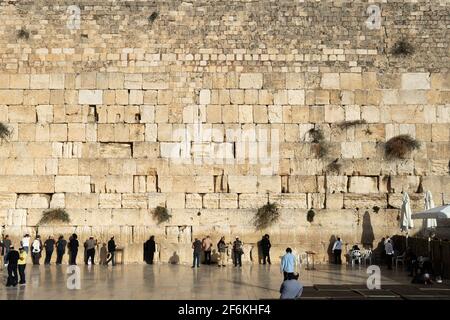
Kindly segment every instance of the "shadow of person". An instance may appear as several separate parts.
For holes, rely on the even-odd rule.
[[[333,247],[334,244],[337,239],[335,235],[333,235],[330,237],[329,244],[327,249],[328,259],[329,259],[328,262],[330,263],[334,263],[334,255],[332,251]]]
[[[384,241],[385,243],[385,238],[383,237],[377,244],[376,248],[374,249],[373,250],[373,254],[376,262],[377,262],[381,265],[385,259],[385,255],[384,257],[385,251],[385,246]]]
[[[168,262],[171,264],[179,264],[180,258],[177,254],[177,253],[178,252],[174,251],[172,256],[170,257]]]
[[[263,255],[262,244],[262,240],[261,240],[257,242],[257,248],[258,260],[259,264],[262,264],[263,262]]]
[[[373,228],[371,222],[370,212],[366,211],[363,216],[362,230],[361,241],[363,248],[368,249],[372,249],[373,247],[373,243],[375,239]]]

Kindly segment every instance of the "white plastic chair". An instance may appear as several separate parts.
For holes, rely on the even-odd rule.
[[[351,265],[354,266],[356,260],[357,262],[358,260],[358,264],[361,265],[361,254],[360,250],[352,250],[350,254],[351,261]]]
[[[372,263],[372,257],[373,253],[371,249],[366,249],[363,253],[362,260],[366,266],[367,262],[368,259],[369,261],[369,265],[373,264]]]

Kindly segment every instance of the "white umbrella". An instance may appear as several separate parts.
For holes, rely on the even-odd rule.
[[[429,210],[412,215],[412,219],[450,219],[450,205],[445,205],[439,207],[433,208]]]
[[[410,206],[410,199],[406,191],[405,193],[404,191],[403,195],[401,211],[401,224],[400,226],[402,231],[406,231],[406,248],[408,248],[408,237],[409,235],[408,230],[414,227],[414,226],[413,222],[411,218],[412,214]]]
[[[433,200],[432,195],[430,191],[427,191],[425,195],[425,211],[429,210],[435,207],[434,201]],[[437,227],[437,223],[436,219],[430,218],[424,220],[426,220],[426,228],[429,229],[433,229]]]

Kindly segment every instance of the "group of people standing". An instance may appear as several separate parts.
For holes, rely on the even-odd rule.
[[[225,267],[226,265],[228,248],[231,246],[232,250],[233,263],[235,267],[242,267],[242,256],[244,253],[243,246],[243,242],[236,236],[234,243],[226,243],[224,235],[223,235],[217,244],[218,260],[218,267]],[[213,243],[209,235],[201,241],[196,237],[192,244],[193,254],[193,263],[192,268],[199,267],[202,253],[203,251],[205,259],[204,263],[210,266],[211,262],[211,254],[213,246]]]

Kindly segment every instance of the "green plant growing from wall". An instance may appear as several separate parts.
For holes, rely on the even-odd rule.
[[[28,40],[29,38],[29,33],[26,29],[22,28],[17,32],[17,38],[22,39]]]
[[[312,209],[309,209],[307,213],[307,221],[311,223],[314,221],[315,213],[316,212]]]
[[[153,210],[153,216],[158,222],[158,224],[160,224],[167,221],[172,217],[169,213],[166,207],[158,206]]]
[[[335,159],[327,165],[326,170],[327,173],[334,173],[338,174],[340,171],[342,166],[343,165],[338,162],[339,160],[340,159]]]
[[[329,152],[329,146],[325,139],[323,131],[319,128],[313,128],[308,131],[308,132],[311,138],[316,156],[319,158],[324,158]]]
[[[343,130],[360,125],[365,124],[368,122],[365,120],[353,120],[351,121],[343,121],[338,123],[337,126],[342,130]]]
[[[51,223],[56,222],[69,223],[70,219],[69,215],[64,209],[60,208],[55,208],[57,209],[52,209],[44,211],[42,216],[38,223],[38,225],[48,224]]]
[[[154,11],[148,18],[148,19],[151,25],[152,24],[153,24],[154,21],[158,18],[159,14],[157,11]]]
[[[9,127],[4,124],[0,122],[0,141],[4,141],[5,140],[7,141],[10,137],[12,133],[12,131]]]
[[[420,148],[420,142],[410,136],[411,135],[399,135],[392,138],[387,141],[384,146],[386,158],[389,159],[403,159],[412,151]]]
[[[399,39],[394,45],[392,49],[392,54],[398,56],[403,56],[412,55],[414,52],[414,47],[405,39]]]
[[[254,219],[254,223],[255,227],[259,230],[264,229],[270,226],[278,220],[280,216],[279,206],[275,203],[270,203],[270,202],[258,209],[257,214],[256,212]]]

